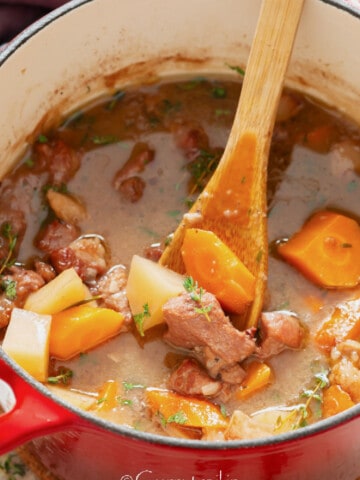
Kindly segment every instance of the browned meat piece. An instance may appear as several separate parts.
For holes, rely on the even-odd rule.
[[[79,228],[74,225],[62,222],[56,220],[49,224],[40,232],[35,241],[36,247],[46,253],[49,253],[67,246],[72,242],[79,236],[80,232]]]
[[[11,312],[14,307],[22,308],[29,294],[37,290],[45,284],[44,279],[37,273],[31,270],[27,270],[23,268],[15,266],[12,266],[7,274],[3,275],[1,283],[3,289],[9,286],[10,282],[14,282],[15,292],[10,296],[5,292],[0,295],[0,328],[1,328],[7,325],[10,319]]]
[[[132,203],[135,203],[142,198],[143,192],[145,188],[145,182],[141,178],[137,176],[133,176],[125,179],[118,185],[117,190],[121,193],[124,198],[128,200]]]
[[[172,129],[176,146],[181,149],[189,160],[194,160],[198,156],[200,151],[209,149],[209,141],[208,137],[203,128],[199,125],[178,124],[174,123],[172,126]]]
[[[85,236],[79,238],[71,243],[68,247],[61,248],[50,253],[51,262],[55,269],[58,273],[71,267],[75,268],[75,269],[84,282],[89,285],[93,285],[98,277],[104,274],[107,268],[107,253],[102,240],[97,236]]]
[[[158,262],[163,252],[163,250],[160,244],[156,243],[157,244],[153,244],[145,249],[144,251],[144,255],[146,258],[155,262]]]
[[[124,266],[120,265],[117,265],[113,267],[100,278],[96,284],[91,290],[92,294],[102,296],[98,301],[98,303],[103,306],[121,312],[124,316],[124,322],[123,327],[128,328],[132,322],[132,317],[125,290],[127,279],[127,272]]]
[[[260,325],[260,332],[261,342],[257,352],[258,356],[265,358],[278,354],[286,348],[298,349],[302,346],[305,332],[297,316],[291,312],[285,311],[274,311],[272,312],[263,312],[261,316]]]
[[[225,315],[215,296],[207,292],[202,295],[201,308],[210,309],[208,314],[209,319],[199,311],[199,303],[193,300],[190,293],[183,294],[171,299],[163,306],[164,320],[168,326],[168,330],[164,336],[165,340],[175,346],[192,350],[206,367],[210,375],[215,378],[231,367],[237,368],[237,364],[241,362],[255,351],[255,342],[251,332],[242,332],[234,328],[229,319]]]
[[[56,277],[56,273],[53,267],[49,264],[45,262],[39,260],[35,260],[34,265],[35,271],[44,279],[45,283],[47,283]]]
[[[210,397],[214,397],[219,394],[222,387],[222,382],[213,380],[201,366],[193,359],[185,359],[178,368],[173,371],[168,381],[168,387],[180,394],[187,395],[192,395]]]
[[[39,167],[48,166],[50,173],[49,182],[55,185],[59,185],[67,183],[74,175],[79,168],[81,159],[79,154],[61,140],[56,140],[44,143],[38,143],[35,145],[36,161]]]
[[[119,171],[115,174],[113,182],[114,186],[116,190],[120,190],[121,185],[123,181],[130,178],[135,176],[144,170],[145,166],[153,160],[155,154],[154,150],[150,148],[148,144],[140,142],[136,143],[131,153],[129,158]]]

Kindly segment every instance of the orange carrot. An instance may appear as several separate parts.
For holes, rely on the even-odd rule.
[[[360,299],[357,299],[339,304],[334,310],[330,318],[324,322],[315,334],[315,341],[325,352],[330,353],[331,348],[335,346],[338,343],[348,339],[356,340],[360,340]]]
[[[327,418],[343,411],[355,405],[351,398],[349,394],[342,389],[339,385],[333,384],[323,392],[323,417]]]
[[[50,334],[50,354],[55,357],[64,360],[71,358],[82,352],[86,351],[94,347],[120,332],[123,321],[123,315],[110,309],[94,307],[87,305],[80,305],[63,311],[53,315]]]
[[[222,414],[219,408],[213,404],[209,402],[195,398],[182,396],[172,392],[164,390],[148,389],[146,393],[147,402],[153,414],[160,416],[162,422],[179,424],[185,427],[208,428],[226,428],[227,421]]]
[[[236,255],[218,238],[216,234],[210,231],[191,228],[186,231],[181,251],[185,266],[186,272],[189,275],[202,287],[215,295],[226,311],[237,313],[241,313],[249,303],[253,302],[255,291],[255,278]]]
[[[285,260],[297,268],[312,281],[321,286],[329,288],[335,287],[340,288],[348,288],[356,286],[360,281],[360,227],[356,221],[350,218],[331,211],[320,211],[308,220],[300,231],[296,233],[288,242],[279,245],[278,252]]]
[[[118,392],[118,383],[113,380],[108,380],[103,384],[99,390],[98,394],[98,398],[93,408],[99,411],[108,411],[114,409],[118,404],[117,400]]]
[[[257,392],[267,386],[272,380],[273,375],[270,367],[265,363],[257,361],[252,361],[248,366],[246,371],[246,375],[240,387],[236,393],[237,398],[242,400],[247,398],[251,395]]]

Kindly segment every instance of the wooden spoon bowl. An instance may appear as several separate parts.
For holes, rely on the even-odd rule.
[[[286,72],[303,6],[304,0],[263,0],[259,18],[246,69],[240,98],[233,125],[225,150],[217,168],[207,185],[194,204],[189,213],[185,214],[173,237],[171,242],[162,255],[160,263],[180,273],[185,272],[181,251],[184,235],[187,228],[192,227],[213,231],[243,262],[256,278],[255,299],[243,314],[232,318],[239,329],[256,325],[263,305],[266,288],[268,263],[267,212],[266,194],[268,157],[274,124]]]

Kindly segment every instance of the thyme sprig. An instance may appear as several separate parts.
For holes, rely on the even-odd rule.
[[[301,405],[297,409],[292,411],[289,415],[284,418],[279,417],[276,428],[276,430],[280,429],[285,423],[290,424],[291,421],[291,429],[295,430],[307,426],[308,422],[308,418],[311,412],[310,408],[313,401],[317,402],[317,404],[321,406],[322,402],[322,390],[329,386],[328,371],[321,371],[314,375],[315,384],[313,388],[303,390],[300,396],[307,399],[305,403]],[[291,417],[295,417],[294,418],[293,422]]]
[[[10,454],[5,458],[4,462],[0,462],[0,470],[4,471],[7,475],[8,480],[15,480],[18,476],[20,477],[24,477],[26,473],[26,466],[18,460],[16,456],[14,454]]]
[[[211,319],[208,313],[212,310],[212,305],[207,305],[207,306],[203,304],[203,297],[205,290],[201,287],[199,287],[198,282],[194,280],[191,276],[187,276],[184,280],[183,285],[186,291],[189,293],[192,300],[199,304],[199,307],[195,308],[196,313],[203,314],[210,323]]]
[[[8,268],[14,264],[15,260],[16,259],[12,259],[18,238],[17,234],[13,233],[11,224],[9,222],[5,222],[2,226],[1,232],[4,237],[8,242],[8,252],[5,258],[2,262],[0,268],[0,276],[6,268]]]
[[[148,302],[143,305],[143,311],[140,313],[133,316],[136,327],[139,333],[142,337],[145,335],[144,330],[144,322],[146,318],[146,317],[150,317],[151,314],[150,314]]]
[[[67,385],[70,383],[73,376],[73,371],[65,367],[60,367],[59,370],[59,374],[54,376],[51,376],[47,378],[47,382],[51,384],[60,384]]]

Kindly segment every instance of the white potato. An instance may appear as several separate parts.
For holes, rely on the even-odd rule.
[[[52,317],[49,315],[43,315],[17,308],[13,308],[9,324],[6,331],[2,346],[4,351],[25,370],[35,378],[40,381],[45,381],[48,375],[49,355],[49,342],[51,322]]]
[[[162,307],[169,299],[174,297],[185,291],[183,284],[184,278],[183,276],[161,265],[140,256],[134,255],[132,259],[126,289],[127,296],[133,316],[144,313],[144,306],[147,305],[148,314],[143,315],[142,329],[145,331],[150,328],[163,322],[163,316]]]
[[[38,290],[29,295],[24,305],[24,309],[43,314],[55,314],[83,300],[88,297],[88,289],[74,269],[73,267],[62,272],[56,277]]]

